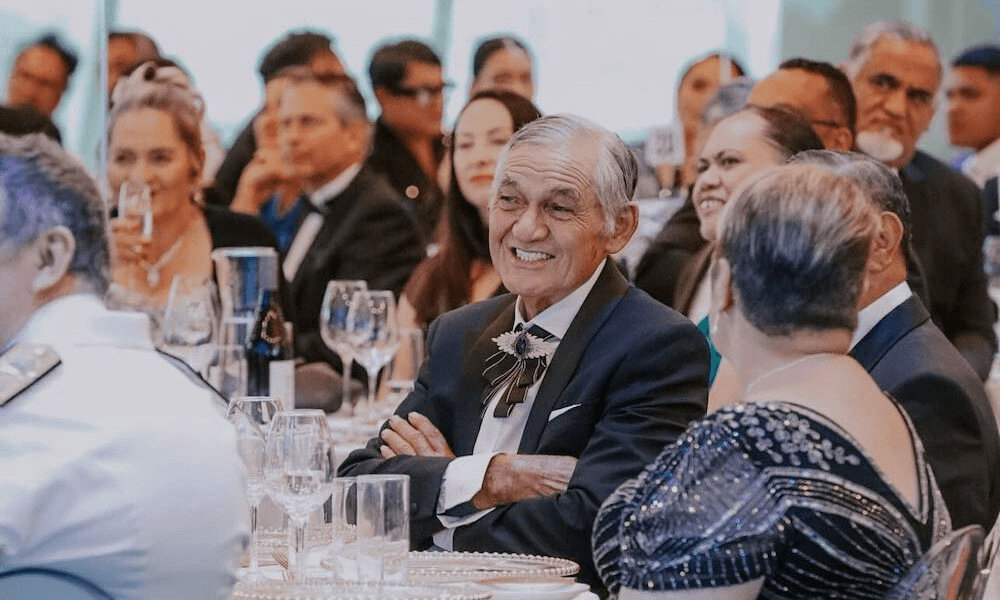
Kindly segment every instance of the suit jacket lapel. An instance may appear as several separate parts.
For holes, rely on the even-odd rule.
[[[506,303],[494,319],[478,336],[473,333],[468,334],[465,353],[466,357],[462,377],[462,388],[457,397],[461,399],[456,408],[458,412],[455,422],[459,424],[455,432],[454,450],[457,455],[472,454],[482,419],[482,407],[479,400],[487,382],[482,373],[486,359],[498,349],[492,338],[512,329],[514,321],[514,312],[516,297],[511,295],[508,303]],[[476,423],[475,427],[465,427],[464,423]]]
[[[882,320],[857,343],[850,353],[867,371],[871,371],[894,345],[908,333],[928,320],[929,314],[916,295],[911,295],[908,299],[888,313]]]
[[[530,453],[536,449],[549,416],[562,392],[575,372],[583,354],[593,337],[603,324],[626,291],[629,285],[612,260],[608,259],[603,270],[560,343],[544,376],[527,421],[519,447],[519,452]]]

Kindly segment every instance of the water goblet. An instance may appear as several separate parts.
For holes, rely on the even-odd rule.
[[[365,420],[370,423],[376,420],[375,401],[378,373],[392,358],[398,349],[400,342],[396,314],[395,298],[391,291],[382,290],[356,291],[348,314],[347,325],[354,350],[355,360],[365,368],[368,378],[368,396]]]
[[[325,412],[317,409],[296,409],[278,412],[271,424],[265,445],[264,468],[266,488],[271,497],[286,511],[293,526],[294,534],[289,553],[288,569],[293,582],[303,582],[305,569],[305,530],[310,513],[331,497],[335,470],[334,450],[329,436]]]
[[[211,280],[205,280],[183,275],[176,275],[172,280],[163,317],[159,324],[158,347],[162,350],[183,360],[192,368],[204,377],[208,377],[208,369],[216,354],[216,344],[218,335],[217,302],[218,298],[215,287]]]
[[[236,429],[238,452],[246,467],[247,473],[246,489],[248,502],[250,506],[250,562],[246,580],[258,580],[262,578],[259,568],[258,553],[258,510],[261,502],[266,493],[264,474],[264,455],[267,431],[274,417],[281,408],[278,400],[268,397],[236,397],[229,404],[228,417]]]
[[[367,283],[362,280],[333,280],[328,282],[322,302],[320,317],[320,334],[325,344],[340,357],[343,366],[342,393],[342,402],[352,407],[350,389],[351,371],[354,360],[353,348],[347,329],[347,317],[355,292],[367,290]]]

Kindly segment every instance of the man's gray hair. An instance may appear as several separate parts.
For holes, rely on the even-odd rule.
[[[72,231],[76,246],[68,271],[79,276],[102,297],[110,283],[110,256],[105,207],[97,185],[81,163],[44,135],[36,134],[16,137],[0,134],[0,237],[19,249],[48,230],[62,225]]]
[[[719,226],[719,250],[731,265],[733,285],[745,316],[754,327],[768,335],[788,335],[804,330],[855,329],[857,318],[857,307],[871,243],[877,231],[877,211],[862,190],[847,178],[839,176],[827,168],[815,165],[789,165],[769,169],[752,179],[737,197],[724,207]]]
[[[592,189],[600,203],[604,220],[604,234],[613,235],[619,218],[633,198],[637,182],[638,168],[633,152],[618,135],[585,118],[569,114],[558,114],[543,117],[529,123],[515,133],[501,152],[497,161],[497,173],[503,172],[510,150],[522,145],[532,145],[552,147],[567,151],[583,143],[594,143],[598,149],[597,158],[591,178]]]
[[[932,49],[940,67],[941,61],[940,52],[930,32],[919,26],[902,20],[885,20],[872,23],[863,28],[855,37],[851,44],[847,60],[845,64],[845,70],[848,76],[853,79],[867,60],[873,45],[884,37],[892,37],[902,41],[924,45]]]

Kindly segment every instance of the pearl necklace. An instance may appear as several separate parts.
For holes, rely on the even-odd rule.
[[[140,262],[140,266],[146,271],[146,282],[149,288],[153,289],[157,288],[161,281],[161,270],[171,262],[175,258],[192,228],[188,227],[185,231],[177,240],[152,263],[145,261]]]
[[[745,387],[743,396],[746,398],[757,384],[768,377],[787,370],[798,365],[814,359],[838,357],[843,355],[837,353],[823,352],[822,353],[808,354],[791,361],[782,364],[758,376]]]

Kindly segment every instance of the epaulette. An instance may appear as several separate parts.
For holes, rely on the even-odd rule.
[[[0,407],[5,405],[35,383],[45,377],[57,366],[61,363],[61,359],[52,347],[46,345],[21,342],[0,355]]]

